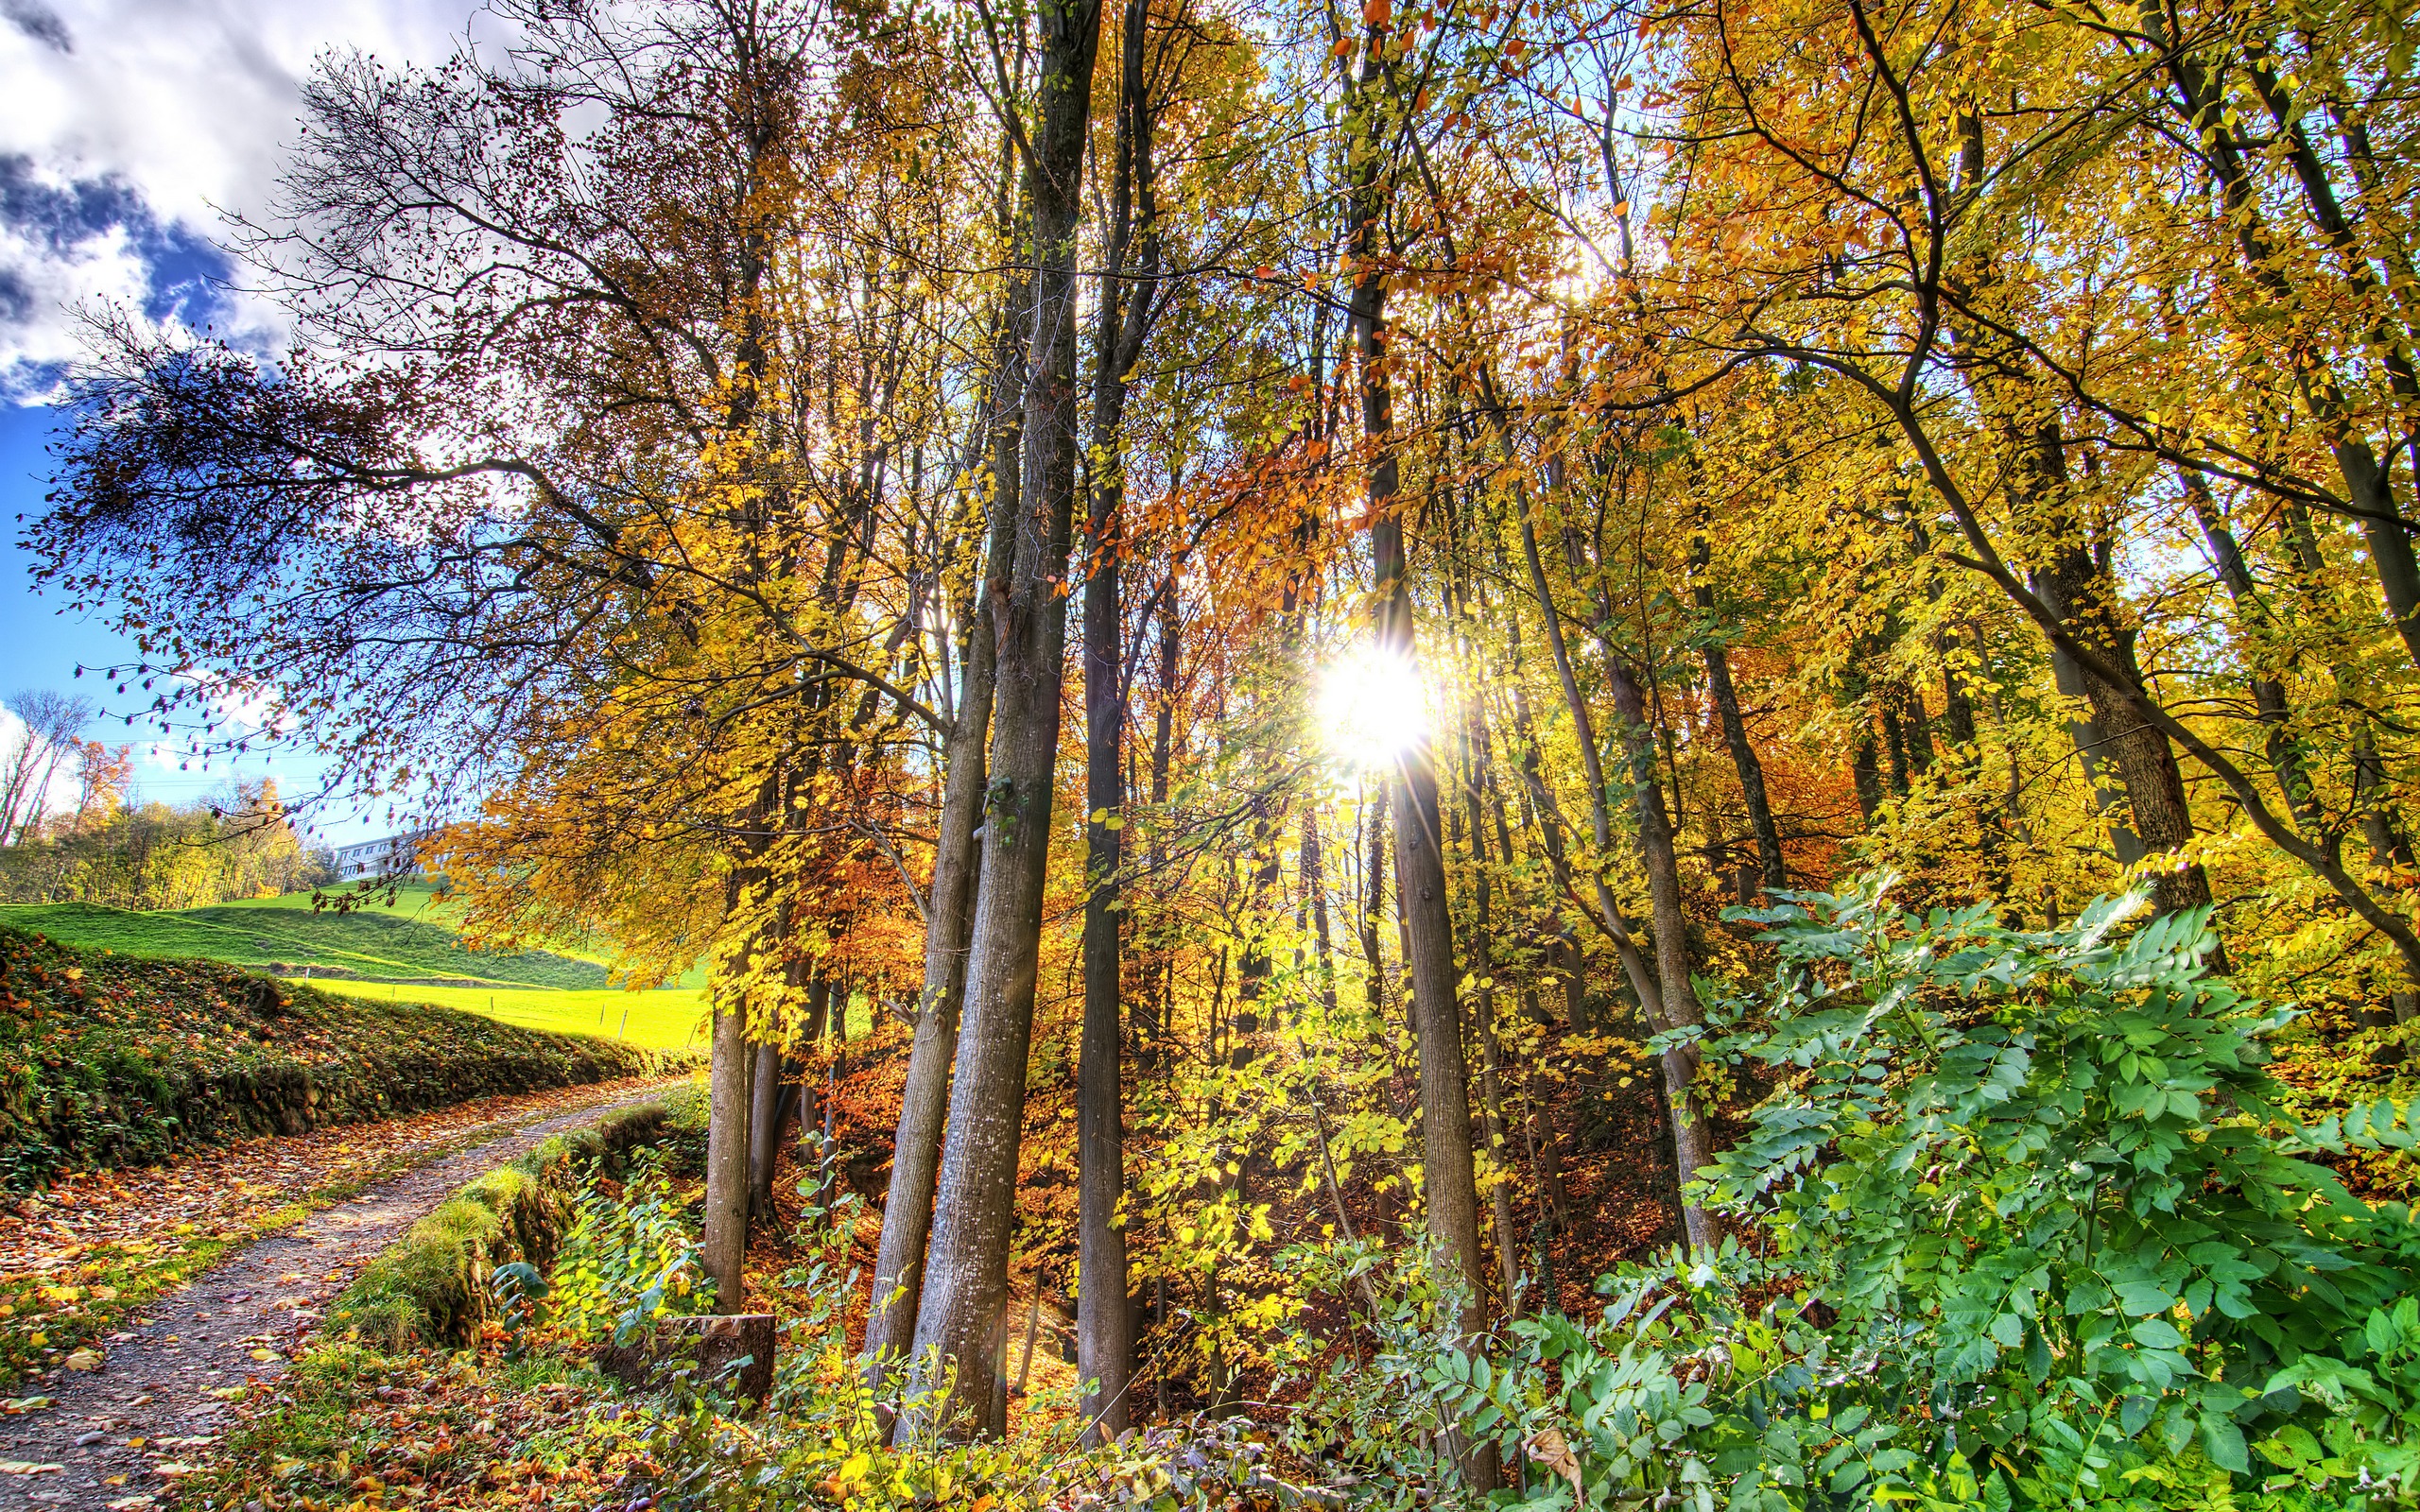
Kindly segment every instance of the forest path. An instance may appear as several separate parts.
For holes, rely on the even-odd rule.
[[[102,1370],[59,1376],[54,1404],[0,1421],[0,1508],[147,1508],[182,1469],[182,1454],[205,1447],[229,1420],[229,1403],[216,1393],[279,1377],[323,1310],[359,1268],[464,1184],[561,1132],[588,1125],[619,1109],[651,1100],[685,1079],[677,1077],[573,1090],[589,1094],[567,1111],[559,1097],[534,1114],[524,1097],[489,1099],[507,1115],[465,1132],[458,1118],[436,1129],[420,1146],[424,1158],[406,1172],[312,1213],[298,1225],[248,1244],[182,1288],[155,1299],[127,1332],[110,1335]]]

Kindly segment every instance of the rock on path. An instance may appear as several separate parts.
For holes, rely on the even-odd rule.
[[[149,1506],[188,1452],[205,1449],[226,1424],[229,1403],[213,1393],[278,1377],[320,1313],[361,1266],[461,1186],[559,1133],[661,1095],[677,1078],[633,1092],[625,1083],[574,1111],[519,1125],[312,1214],[302,1224],[234,1251],[216,1267],[143,1309],[131,1332],[110,1335],[102,1371],[60,1377],[55,1406],[0,1420],[0,1509],[112,1508],[125,1512]]]

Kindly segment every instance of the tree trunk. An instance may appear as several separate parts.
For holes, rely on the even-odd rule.
[[[1859,724],[1852,749],[1852,780],[1863,825],[1871,831],[1884,799],[1870,712],[1859,707]]]
[[[750,1196],[752,1216],[758,1221],[769,1219],[772,1213],[772,1188],[778,1151],[777,1104],[779,1099],[783,1053],[779,1045],[761,1041],[753,1046],[750,1119]]]
[[[1085,523],[1090,558],[1082,594],[1087,767],[1087,890],[1082,935],[1083,1003],[1077,1085],[1079,1179],[1078,1374],[1093,1385],[1082,1403],[1084,1444],[1113,1440],[1130,1425],[1128,1388],[1132,1349],[1126,1240],[1117,1213],[1124,1194],[1121,953],[1118,883],[1125,803],[1120,560],[1124,548],[1121,430],[1130,380],[1156,312],[1157,248],[1151,174],[1151,119],[1145,67],[1148,0],[1128,0],[1122,20],[1118,108],[1093,386],[1092,455],[1095,471]]]
[[[2149,852],[2173,852],[2192,840],[2194,830],[2180,767],[2167,734],[2149,723],[2121,690],[2085,673],[2081,679],[2102,745],[2118,768],[2135,834]],[[2120,627],[2116,581],[2081,540],[2063,531],[2043,578],[2049,609],[2072,636],[2140,685],[2132,632]],[[2152,883],[2155,904],[2163,913],[2209,902],[2212,895],[2199,863],[2161,869]],[[2055,493],[2065,493],[2064,466],[2048,460],[2064,451],[2053,433],[2042,437],[2044,482]],[[2054,512],[2065,513],[2064,504],[2053,502]]]
[[[1312,922],[1320,996],[1332,1020],[1338,1008],[1331,915],[1325,873],[1323,845],[1318,819],[1318,804],[1305,805],[1300,844],[1300,871]]]
[[[2290,710],[2285,685],[2264,668],[2258,634],[2269,627],[2269,615],[2234,534],[2221,515],[2216,502],[2200,474],[2182,469],[2179,479],[2211,554],[2215,573],[2230,596],[2246,642],[2243,652],[2256,718],[2264,730],[2264,747],[2283,796],[2306,837],[2324,837],[2326,823],[2308,775],[2300,742],[2290,727]]]
[[[1460,1273],[1467,1297],[1461,1318],[1462,1336],[1474,1341],[1486,1332],[1486,1272],[1478,1237],[1467,1071],[1461,1040],[1453,935],[1443,856],[1440,803],[1432,747],[1424,736],[1404,752],[1390,776],[1399,905],[1409,943],[1413,1020],[1420,1063],[1423,1182],[1428,1226]],[[1379,141],[1389,128],[1379,61],[1384,27],[1374,26],[1364,68],[1348,105],[1366,142],[1351,205],[1355,278],[1351,303],[1358,357],[1364,435],[1378,447],[1367,475],[1374,593],[1374,640],[1381,654],[1414,661],[1415,644],[1393,444],[1384,275],[1378,266],[1384,199]],[[1463,1472],[1477,1492],[1494,1491],[1498,1474],[1491,1441],[1461,1455]]]
[[[2330,659],[2329,669],[2347,730],[2353,803],[2375,866],[2381,869],[2413,865],[2413,850],[2400,825],[2368,712],[2353,678],[2340,662]],[[2325,561],[2309,513],[2297,506],[2286,508],[2287,536],[2307,596],[2324,577]],[[2420,1014],[2420,992],[2408,988],[2390,992],[2390,1005],[2395,1022],[2408,1022]],[[2322,832],[2307,828],[2305,833],[2316,836]]]
[[[1150,755],[1150,801],[1156,813],[1164,813],[1168,799],[1177,686],[1181,664],[1181,615],[1182,558],[1171,560],[1157,611],[1160,630],[1157,685]],[[1172,968],[1163,954],[1154,988],[1148,996],[1148,1007],[1138,1005],[1137,1038],[1142,1063],[1156,1070],[1165,1064],[1170,1048],[1167,1041],[1168,1010],[1172,998]],[[1152,875],[1159,876],[1167,859],[1164,824],[1153,824],[1147,856]]]
[[[1650,1026],[1658,1031],[1673,1026],[1672,1014],[1685,1010],[1672,999],[1687,993],[1685,1008],[1694,1020],[1694,997],[1685,973],[1673,992],[1668,993],[1660,977],[1666,953],[1659,939],[1657,968],[1647,964],[1602,873],[1613,847],[1609,789],[1596,738],[1593,714],[1581,691],[1543,564],[1532,523],[1525,516],[1520,524],[1525,559],[1589,784],[1592,825],[1599,867],[1592,878],[1603,927],[1609,935]],[[1710,1147],[1691,1095],[1699,1059],[1691,1047],[1678,1046],[1662,1054],[1659,1109],[1671,1132],[1676,1162],[1691,1170],[1710,1158]],[[1677,1215],[1690,1246],[1710,1251],[1715,1237],[1709,1215],[1675,1195]],[[1642,725],[1639,734],[1646,756],[1645,781],[1661,815],[1661,793],[1654,781],[1652,750]],[[1681,947],[1682,969],[1685,971],[1685,944]],[[1619,658],[1609,654],[1609,662],[1619,666]]]
[[[717,1285],[717,1305],[727,1312],[744,1311],[744,1264],[747,1242],[749,1124],[752,1066],[744,1002],[728,1002],[718,1006],[714,1017],[709,1066],[709,1127],[703,1224],[703,1269]]]
[[[1531,1144],[1540,1201],[1550,1225],[1558,1229],[1569,1220],[1569,1201],[1564,1183],[1558,1136],[1552,1122],[1546,1116],[1545,1101],[1539,1094],[1534,1071],[1524,1088],[1528,1137]],[[1523,1011],[1533,1020],[1541,1020],[1542,1013],[1533,992],[1524,991]]]
[[[1684,905],[1673,833],[1656,775],[1654,751],[1644,692],[1626,661],[1612,644],[1604,644],[1606,667],[1631,767],[1634,812],[1639,849],[1649,883],[1657,973],[1662,988],[1663,1030],[1693,1025],[1702,1021],[1692,983]],[[1671,1109],[1677,1180],[1685,1183],[1712,1160],[1713,1151],[1694,1087],[1699,1057],[1693,1046],[1680,1046],[1664,1057],[1664,1091]],[[1710,1215],[1683,1196],[1682,1211],[1690,1248],[1707,1254],[1719,1239]]]
[[[1494,798],[1494,820],[1501,849],[1497,858],[1511,865],[1510,840],[1494,778],[1494,749],[1482,702],[1475,696],[1464,705],[1463,746],[1465,816],[1470,829],[1475,936],[1471,951],[1471,972],[1478,979],[1473,1001],[1475,1032],[1481,1053],[1481,1124],[1489,1163],[1489,1200],[1498,1253],[1503,1311],[1508,1318],[1518,1318],[1519,1246],[1513,1225],[1511,1186],[1512,1161],[1506,1136],[1500,1057],[1495,1021],[1493,876],[1487,840],[1488,799]]]
[[[1387,785],[1380,785],[1368,824],[1363,895],[1359,902],[1359,927],[1357,932],[1366,968],[1365,995],[1373,1014],[1383,1018],[1385,1007],[1385,975],[1380,921],[1384,915],[1386,858],[1391,848],[1388,819],[1390,807]]]
[[[1525,692],[1518,683],[1517,642],[1512,706],[1520,750],[1517,768],[1537,820],[1536,827],[1559,899],[1575,898],[1574,878],[1561,825],[1555,822]],[[1566,1021],[1574,1034],[1590,1035],[1595,1027],[1588,1001],[1585,959],[1576,934],[1560,907],[1552,950],[1564,988]]]
[[[1759,872],[1765,889],[1777,890],[1788,886],[1788,870],[1766,787],[1760,761],[1746,731],[1724,644],[1701,627],[1703,661],[1723,732],[1738,777],[1758,855]],[[1717,606],[1712,586],[1701,580],[1693,586],[1693,598],[1702,615],[1710,616]],[[1709,547],[1702,534],[1691,542],[1692,567],[1702,573],[1709,559]]]
[[[965,979],[980,855],[976,833],[982,814],[997,662],[991,604],[1008,592],[1014,541],[1023,435],[1021,396],[1004,392],[994,399],[989,472],[993,493],[982,574],[962,608],[966,631],[958,712],[944,742],[942,787],[933,876],[927,901],[924,972],[875,1265],[863,1354],[872,1382],[887,1361],[905,1356],[914,1335]],[[1026,298],[1023,279],[1011,279],[994,354],[994,383],[1006,389],[1024,370],[1013,335]]]
[[[1074,263],[1100,13],[1098,0],[1075,0],[1036,15],[1042,37],[1038,125],[1028,167],[1034,249],[1033,326],[1025,404],[1026,440],[1010,593],[994,609],[998,647],[994,717],[978,888],[948,1125],[914,1346],[919,1368],[930,1349],[957,1373],[942,1417],[950,1426],[991,1423],[998,1392],[997,1321],[1003,1316],[1060,732],[1066,617],[1062,593],[1073,521],[1077,455]],[[903,1412],[903,1429],[922,1427]]]
[[[2096,807],[2109,830],[2114,852],[2120,865],[2131,866],[2143,858],[2143,845],[2124,814],[2115,808],[2102,766],[2108,744],[2095,718],[2088,715],[2083,718],[2069,717],[2064,722]],[[2054,646],[2051,659],[2055,686],[2064,696],[2076,699],[2086,699],[2084,676],[2073,658]]]

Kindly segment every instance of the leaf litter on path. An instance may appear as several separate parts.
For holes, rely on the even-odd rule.
[[[630,1080],[499,1096],[376,1124],[335,1126],[297,1136],[263,1138],[199,1153],[163,1166],[67,1175],[46,1191],[0,1203],[0,1384],[58,1366],[163,1290],[207,1264],[232,1245],[302,1220],[310,1204],[349,1198],[372,1181],[500,1124],[591,1105],[646,1083]]]
[[[355,1269],[463,1183],[561,1128],[575,1127],[677,1083],[631,1081],[479,1100],[449,1110],[208,1151],[162,1168],[78,1177],[0,1214],[0,1293],[26,1299],[0,1327],[80,1339],[124,1324],[95,1343],[100,1369],[46,1374],[56,1395],[15,1399],[0,1422],[0,1455],[16,1464],[64,1464],[64,1474],[0,1473],[0,1509],[63,1502],[100,1506],[110,1495],[155,1490],[179,1474],[251,1384],[277,1376],[324,1306]],[[168,1297],[159,1291],[205,1270],[198,1280]],[[27,1491],[27,1485],[60,1486],[60,1493]],[[48,1343],[46,1359],[56,1363],[62,1343]],[[227,1251],[266,1233],[231,1258]]]

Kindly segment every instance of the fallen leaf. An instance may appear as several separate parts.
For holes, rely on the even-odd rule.
[[[1571,1485],[1575,1504],[1584,1504],[1585,1498],[1580,1463],[1558,1428],[1548,1427],[1524,1441],[1523,1448],[1538,1463],[1564,1478]]]
[[[67,1370],[80,1372],[98,1371],[102,1367],[103,1356],[91,1349],[79,1349],[68,1354],[61,1363]]]
[[[19,1460],[0,1460],[0,1474],[28,1476],[64,1471],[64,1465],[60,1463],[41,1463]]]

